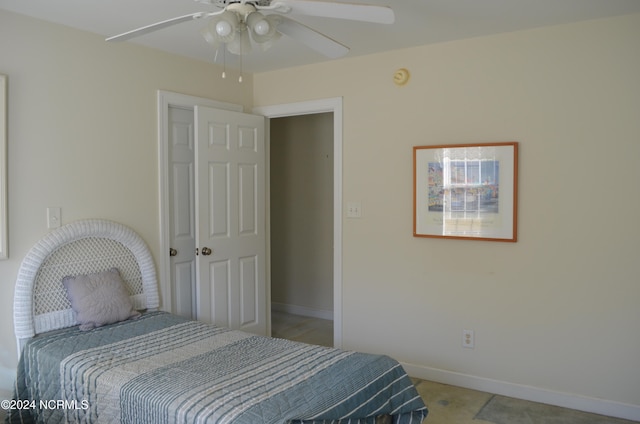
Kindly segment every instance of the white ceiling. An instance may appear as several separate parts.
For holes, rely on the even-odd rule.
[[[396,14],[396,22],[392,25],[373,24],[334,19],[306,17],[294,17],[299,21],[350,47],[348,57],[368,54],[402,48],[493,34],[640,12],[640,0],[351,0],[351,2],[391,6]],[[0,8],[102,35],[106,37],[160,21],[195,12],[219,9],[191,0],[0,0]],[[206,61],[213,62],[214,53],[199,32],[206,22],[196,20],[180,24],[127,41]],[[243,57],[242,67],[245,72],[261,72],[324,61],[328,59],[292,39],[283,36],[269,51],[263,52],[256,49],[250,54]],[[238,67],[238,56],[227,55],[227,67]]]

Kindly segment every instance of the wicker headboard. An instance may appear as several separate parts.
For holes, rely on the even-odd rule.
[[[14,299],[14,327],[20,353],[25,342],[37,334],[53,330],[77,325],[74,314],[66,295],[66,291],[62,283],[62,277],[99,272],[116,266],[127,285],[136,309],[157,309],[160,302],[154,262],[146,244],[134,231],[123,225],[110,221],[93,219],[73,222],[50,232],[31,248],[23,260],[17,276]]]

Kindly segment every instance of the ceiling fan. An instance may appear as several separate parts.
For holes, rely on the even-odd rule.
[[[215,6],[221,10],[194,13],[176,17],[149,25],[107,38],[106,41],[123,41],[187,21],[205,19],[210,19],[209,23],[201,32],[206,41],[216,49],[223,46],[232,54],[242,55],[251,52],[251,40],[265,51],[283,34],[300,42],[330,58],[337,58],[345,55],[350,51],[348,47],[317,31],[284,15],[302,15],[386,24],[392,24],[396,18],[393,11],[390,7],[355,3],[341,3],[329,1],[301,0],[194,0],[200,3]]]

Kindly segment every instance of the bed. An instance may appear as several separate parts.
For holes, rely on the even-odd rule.
[[[14,325],[20,356],[14,394],[7,422],[170,423],[262,424],[274,423],[326,424],[331,423],[375,424],[382,423],[421,423],[429,412],[399,362],[384,355],[372,355],[260,336],[186,319],[161,311],[154,262],[145,242],[130,227],[104,220],[81,220],[66,225],[47,234],[26,255],[18,272],[14,302]]]

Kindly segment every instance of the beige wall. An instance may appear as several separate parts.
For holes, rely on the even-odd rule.
[[[157,262],[159,245],[157,117],[156,94],[159,89],[243,104],[249,111],[252,95],[252,79],[249,75],[241,85],[235,78],[221,79],[219,68],[129,44],[107,44],[98,36],[0,11],[0,72],[9,76],[9,144],[8,151],[9,173],[9,260],[0,261],[0,282],[3,294],[0,299],[0,390],[11,387],[17,363],[17,358],[12,319],[14,283],[19,265],[27,250],[46,233],[46,207],[61,207],[63,224],[81,218],[104,218],[117,221],[136,229],[151,247]]]
[[[361,219],[343,221],[343,343],[346,348],[385,353],[412,365],[411,370],[430,375],[483,383],[506,382],[511,386],[608,400],[614,408],[640,411],[640,287],[637,268],[640,239],[638,182],[640,178],[640,15],[636,15],[440,44],[262,74],[254,75],[254,103],[258,106],[344,96],[344,201],[361,200],[366,215]],[[412,145],[514,140],[521,142],[519,241],[514,243],[412,238]],[[394,70],[401,67],[409,68],[412,80],[402,88],[391,83]],[[476,347],[472,350],[460,347],[463,328],[475,329]]]
[[[333,113],[323,113],[273,119],[270,123],[271,199],[271,289],[272,301],[285,310],[316,316],[330,316],[333,309]]]
[[[637,260],[640,243],[638,182],[640,178],[640,77],[640,15],[562,26],[435,45],[257,75],[238,86],[234,79],[220,80],[218,68],[128,44],[106,45],[100,37],[0,11],[0,72],[9,75],[9,260],[0,262],[0,283],[4,286],[0,304],[0,389],[11,386],[17,362],[12,326],[13,285],[19,264],[26,251],[46,232],[45,208],[61,206],[63,222],[90,217],[112,218],[136,229],[159,257],[156,124],[156,89],[163,89],[251,106],[276,104],[341,96],[344,100],[344,200],[361,200],[365,217],[343,222],[343,334],[345,347],[389,354],[423,372],[441,371],[609,401],[615,406],[640,408],[640,317]],[[412,145],[510,140],[521,142],[520,238],[517,244],[412,238]],[[408,85],[400,88],[391,83],[392,72],[406,66],[413,75]],[[476,349],[461,349],[463,327],[476,330]]]

